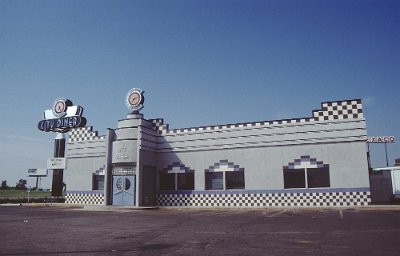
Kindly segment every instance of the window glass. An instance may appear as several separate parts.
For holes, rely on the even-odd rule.
[[[119,177],[116,182],[116,187],[118,191],[122,191],[122,184],[123,182],[121,177]]]
[[[229,171],[225,173],[226,179],[226,189],[244,189],[245,187],[244,175],[244,171]]]
[[[194,173],[192,172],[188,173],[178,173],[178,190],[194,190]]]
[[[174,173],[170,174],[165,172],[161,172],[160,175],[160,190],[175,190],[175,175]]]
[[[284,169],[284,188],[306,188],[305,179],[305,169]]]
[[[206,190],[220,190],[224,189],[223,182],[223,172],[207,172],[205,173],[206,183]]]
[[[93,175],[93,190],[104,190],[104,175]]]
[[[127,178],[125,178],[125,191],[129,190],[131,186],[131,183],[129,179]]]
[[[308,187],[311,188],[326,187],[330,187],[329,167],[323,167],[321,168],[309,168],[307,169],[307,173]]]

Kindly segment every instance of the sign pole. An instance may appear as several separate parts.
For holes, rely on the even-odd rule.
[[[27,190],[28,197],[27,201],[28,199],[28,205],[30,201],[30,196],[31,188],[29,187],[25,190]]]
[[[388,159],[387,147],[387,143],[385,141],[384,145],[385,143],[385,150],[386,160],[387,168],[389,166]]]
[[[64,134],[74,128],[83,127],[86,125],[86,118],[82,117],[83,109],[82,107],[77,105],[75,107],[70,100],[63,98],[58,98],[54,103],[52,109],[45,110],[44,115],[44,120],[39,121],[38,125],[38,129],[47,132],[56,132],[57,134],[54,144],[54,158],[64,158],[65,154],[65,138]],[[62,197],[63,183],[63,171],[66,167],[57,166],[53,171],[52,187],[52,191],[51,196],[58,197]],[[52,169],[51,167],[46,169]]]
[[[35,186],[36,190],[38,190],[39,176],[37,176],[36,179],[36,188]]]
[[[368,169],[370,175],[372,172],[371,163],[370,150],[370,146],[368,141],[367,144],[367,149],[368,147],[367,153],[367,155]]]
[[[369,143],[384,143],[385,147],[386,165],[388,168],[389,166],[388,158],[387,147],[387,143],[394,143],[395,141],[395,137],[393,136],[378,136],[374,137],[367,137],[368,151],[368,157],[369,155]],[[370,163],[369,164],[370,166]]]
[[[52,191],[51,196],[60,197],[62,196],[63,182],[63,169],[55,169],[53,170]],[[55,139],[54,148],[54,157],[64,157],[65,153],[65,137],[63,133],[58,133]]]

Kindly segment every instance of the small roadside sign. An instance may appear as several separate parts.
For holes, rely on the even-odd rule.
[[[66,167],[66,163],[65,158],[50,158],[52,159],[48,159],[47,164],[47,169],[65,169]]]

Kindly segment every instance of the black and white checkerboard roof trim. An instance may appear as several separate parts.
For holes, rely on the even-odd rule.
[[[354,100],[333,101],[321,103],[321,109],[312,111],[313,116],[304,118],[286,119],[268,121],[264,121],[241,123],[221,125],[205,126],[177,129],[169,129],[169,124],[164,124],[164,120],[161,118],[148,120],[153,123],[153,129],[160,134],[177,134],[190,132],[222,130],[236,128],[257,127],[286,124],[318,122],[351,119],[364,119],[361,99],[352,99]]]
[[[69,132],[69,136],[68,143],[82,142],[85,141],[101,140],[105,139],[105,136],[98,136],[98,132],[96,131],[92,131],[93,127],[91,126],[85,126],[87,127],[82,127],[73,129]]]
[[[363,206],[370,204],[371,200],[369,191],[361,192],[335,192],[321,193],[317,192],[291,193],[286,192],[284,193],[262,193],[248,194],[240,190],[238,191],[228,191],[223,194],[219,194],[214,191],[210,191],[210,193],[204,194],[193,193],[181,194],[177,193],[157,194],[157,204],[160,206],[176,206],[180,207],[184,206],[195,207],[294,207],[320,207]]]

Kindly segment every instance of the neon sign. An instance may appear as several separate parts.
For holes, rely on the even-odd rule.
[[[44,112],[44,120],[39,121],[38,125],[38,129],[47,132],[57,132],[64,133],[68,132],[72,128],[82,127],[86,125],[86,118],[82,117],[83,109],[81,106],[73,106],[71,101],[67,99],[61,98],[57,98],[53,105],[53,108]]]

